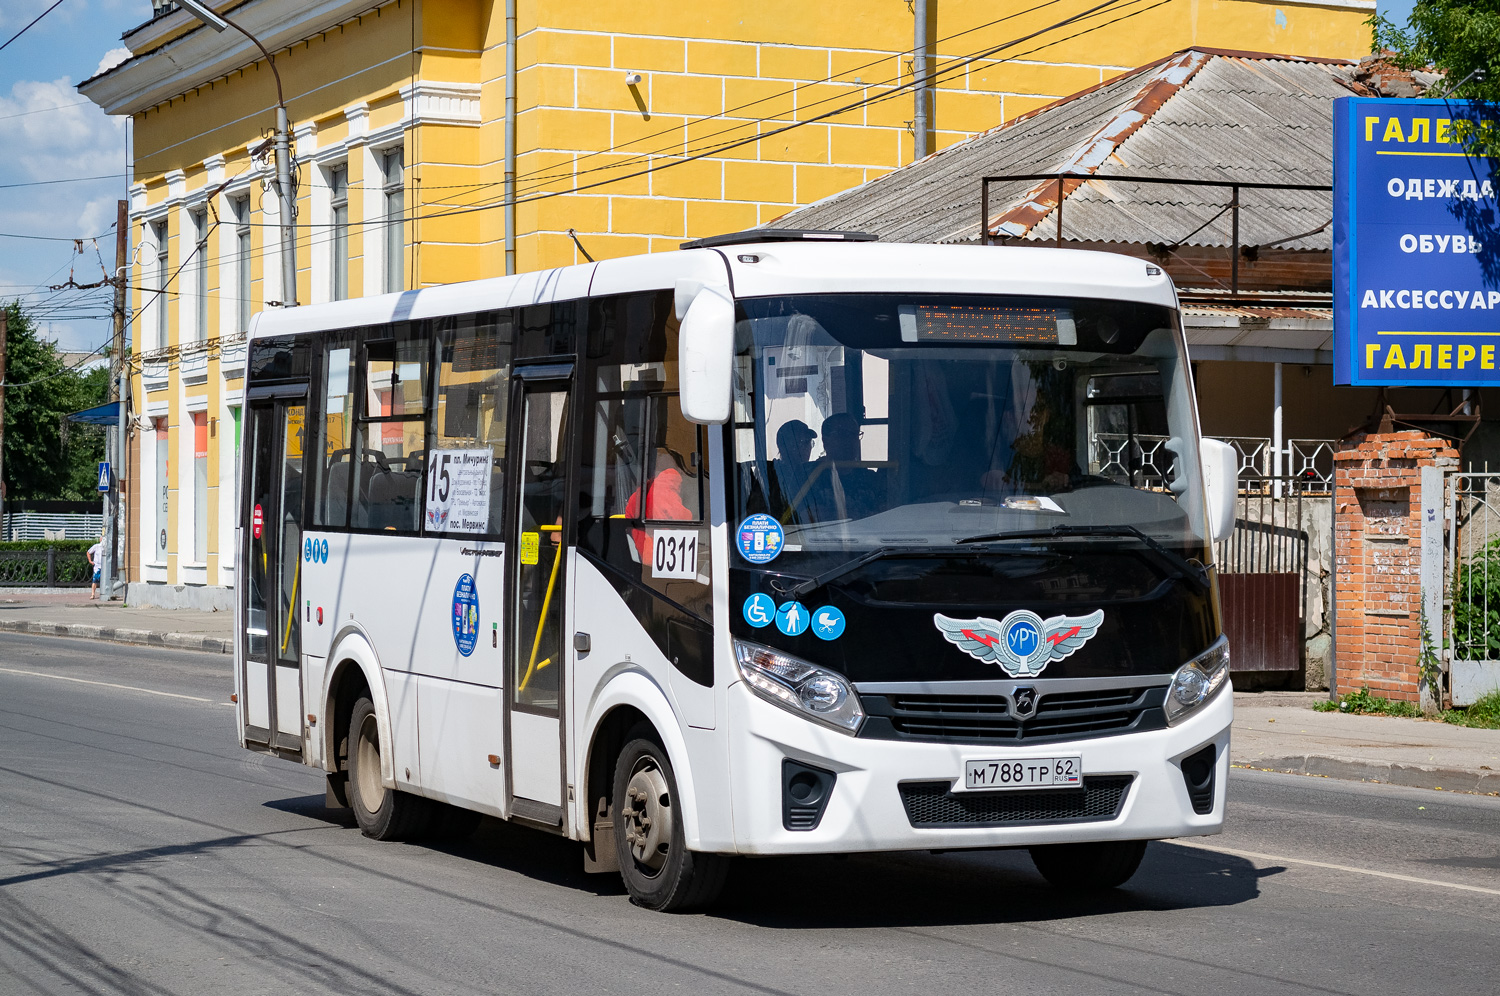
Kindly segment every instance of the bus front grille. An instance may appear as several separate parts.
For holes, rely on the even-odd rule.
[[[859,735],[868,738],[971,743],[1025,743],[1088,738],[1164,727],[1163,703],[1166,686],[1149,686],[1042,694],[1035,715],[1024,720],[1013,716],[1006,697],[932,694],[861,694],[868,718]]]
[[[902,783],[899,788],[905,810],[912,826],[917,828],[988,827],[1109,821],[1117,817],[1134,777],[1129,775],[1106,776],[1085,776],[1083,789],[1051,789],[956,793],[950,790],[951,783],[947,781]]]

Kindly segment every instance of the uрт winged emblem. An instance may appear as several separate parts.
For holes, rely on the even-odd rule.
[[[1011,677],[1036,677],[1052,662],[1064,659],[1079,650],[1096,634],[1104,619],[1103,609],[1081,616],[1057,615],[1044,620],[1037,614],[1028,610],[1019,610],[1008,614],[1001,622],[990,618],[954,619],[937,612],[933,622],[946,639],[977,660],[996,663]]]

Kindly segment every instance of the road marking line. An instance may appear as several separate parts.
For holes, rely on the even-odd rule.
[[[1410,883],[1500,896],[1500,890],[1477,886],[1422,878],[1400,874],[1306,859],[1291,858],[1198,843],[1192,843],[1179,839],[1171,842],[1181,846],[1250,859],[1270,862],[1301,865],[1377,877]]]
[[[4,667],[0,667],[0,672],[31,676],[41,677],[118,689],[134,691],[165,697],[208,703],[212,704],[215,700],[199,697],[155,690],[121,684],[90,680],[67,676]]]

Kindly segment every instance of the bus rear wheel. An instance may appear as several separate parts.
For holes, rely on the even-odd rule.
[[[1147,841],[1106,841],[1038,846],[1028,848],[1034,866],[1053,887],[1077,892],[1104,891],[1122,886],[1138,869],[1146,849]]]
[[[613,786],[614,837],[621,877],[635,904],[657,911],[682,911],[711,904],[723,890],[728,864],[726,857],[686,850],[675,777],[665,749],[657,742],[648,727],[634,730],[617,760]]]
[[[408,840],[422,835],[428,829],[432,819],[432,808],[427,800],[401,791],[386,788],[382,783],[378,722],[372,702],[368,697],[361,697],[353,705],[350,716],[350,734],[348,796],[356,821],[364,835],[379,840]]]

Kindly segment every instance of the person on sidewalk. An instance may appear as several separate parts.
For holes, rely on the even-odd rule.
[[[101,580],[102,564],[102,551],[104,535],[101,531],[96,543],[87,550],[87,557],[92,567],[91,600],[97,600]]]

